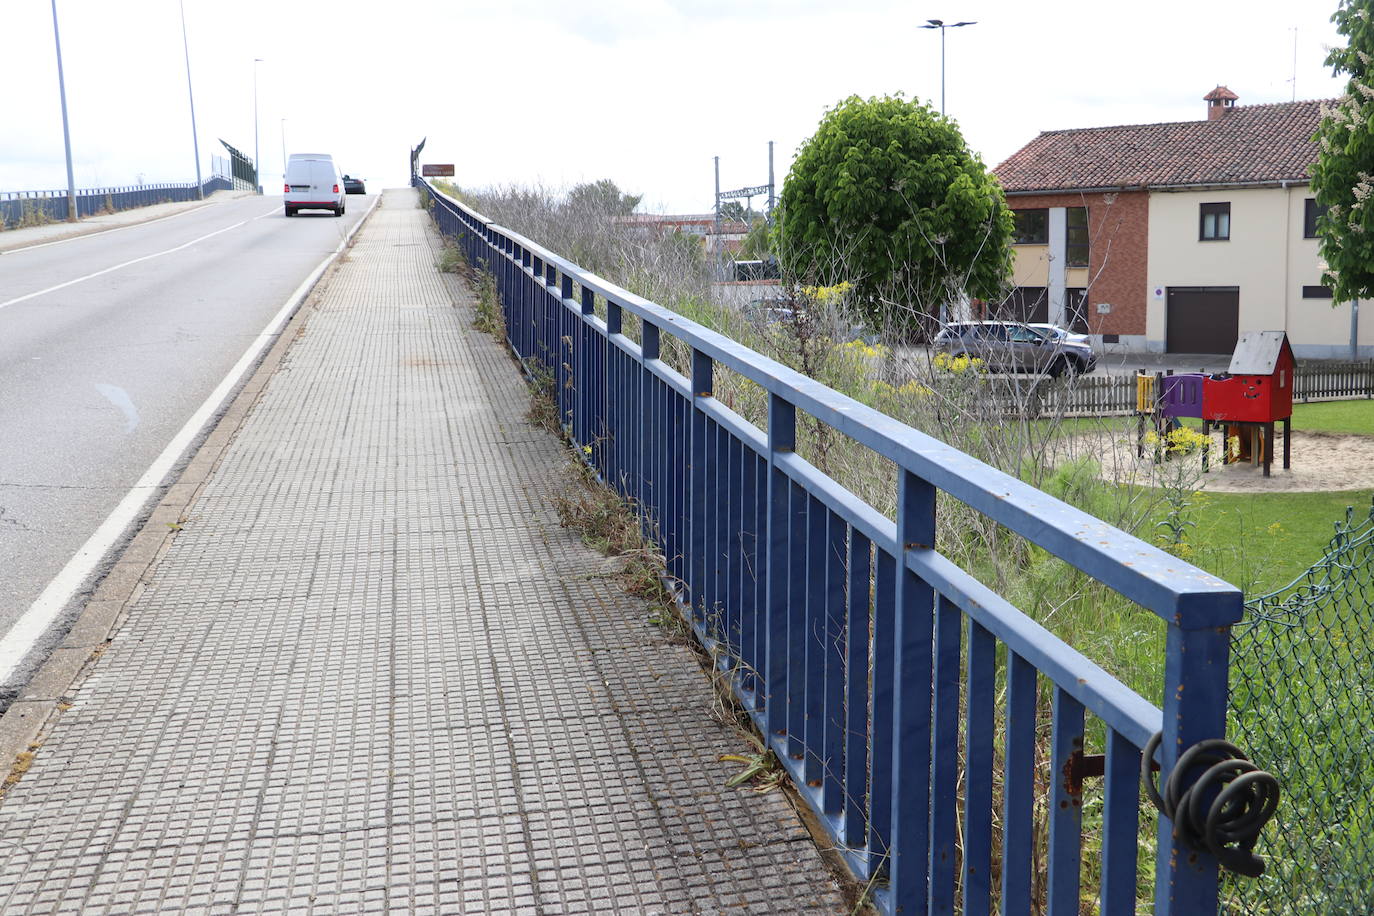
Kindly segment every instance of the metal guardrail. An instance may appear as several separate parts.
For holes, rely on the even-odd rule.
[[[156,184],[120,187],[81,189],[76,192],[77,217],[87,217],[106,211],[118,211],[167,202],[179,202],[197,199],[197,185],[193,182],[181,184]],[[65,221],[68,217],[70,204],[66,190],[48,191],[0,192],[0,228],[13,228],[23,225]],[[201,185],[204,194],[233,188],[232,181],[221,176],[214,176]]]
[[[1033,891],[1037,804],[1049,813],[1045,912],[1078,914],[1083,854],[1081,778],[1093,769],[1083,757],[1087,714],[1101,720],[1106,735],[1100,859],[1101,913],[1136,911],[1142,747],[1162,729],[1160,765],[1167,775],[1187,748],[1225,733],[1229,626],[1241,618],[1242,594],[1218,579],[723,336],[594,276],[416,179],[434,200],[433,217],[475,265],[494,274],[514,354],[554,376],[558,410],[573,441],[656,532],[697,634],[728,666],[734,692],[858,878],[875,884],[883,912],[988,912],[995,893],[1005,914],[1040,910]],[[1168,624],[1162,710],[1137,695],[936,551],[936,492],[948,493],[1152,611]],[[896,463],[898,516],[893,522],[803,460],[794,451],[799,412],[815,418]],[[1217,910],[1218,869],[1212,854],[1183,845],[1161,816],[1156,837],[1155,913],[1211,913]],[[717,365],[738,373],[768,391],[767,432],[753,426],[711,396]],[[1048,684],[1052,726],[1046,771],[1037,765],[1038,679]],[[691,348],[690,378],[660,359],[665,333]],[[638,317],[640,341],[623,334],[626,313]],[[994,773],[1001,769],[1001,806],[994,808]]]

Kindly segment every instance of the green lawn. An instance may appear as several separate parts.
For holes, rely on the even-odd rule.
[[[1190,537],[1196,553],[1189,558],[1192,563],[1242,588],[1248,599],[1283,587],[1320,559],[1334,532],[1334,524],[1344,519],[1347,507],[1353,506],[1358,514],[1367,514],[1374,489],[1317,493],[1262,493],[1258,494],[1204,493],[1192,517],[1198,522]]]
[[[1374,436],[1374,398],[1361,400],[1324,402],[1294,405],[1292,423],[1293,429],[1336,433],[1345,433]]]

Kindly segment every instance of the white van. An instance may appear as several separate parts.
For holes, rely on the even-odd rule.
[[[290,217],[305,209],[317,209],[332,210],[337,217],[345,213],[346,192],[341,173],[329,154],[292,154],[288,160],[285,179],[284,198],[285,216]]]

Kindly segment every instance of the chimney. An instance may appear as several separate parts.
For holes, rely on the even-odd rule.
[[[1213,90],[1203,97],[1208,104],[1207,117],[1209,121],[1219,119],[1232,110],[1239,97],[1225,86],[1218,85]]]

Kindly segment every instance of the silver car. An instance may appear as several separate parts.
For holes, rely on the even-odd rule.
[[[1003,372],[1030,371],[1055,376],[1090,372],[1096,364],[1096,356],[1089,344],[1048,336],[1023,323],[999,321],[950,322],[943,327],[934,340],[935,350],[955,356],[969,356],[982,360],[989,370]]]

